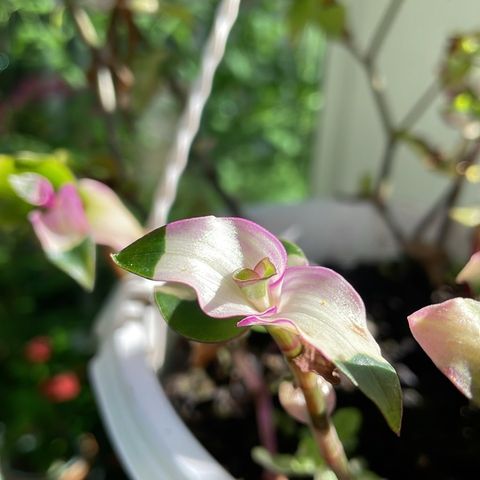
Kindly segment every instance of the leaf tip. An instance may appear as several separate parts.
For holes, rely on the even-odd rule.
[[[388,425],[395,434],[399,436],[401,428],[403,409],[402,392],[399,379],[395,370],[386,360],[374,358],[367,355],[360,354],[355,356],[348,361],[334,362],[339,369],[369,398],[376,404],[384,417]]]

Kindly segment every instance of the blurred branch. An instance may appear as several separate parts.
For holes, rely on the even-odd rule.
[[[390,4],[387,8],[374,33],[366,53],[365,58],[370,63],[374,63],[383,45],[383,43],[399,11],[405,0],[391,0]]]
[[[451,184],[446,192],[442,193],[440,197],[430,208],[425,215],[419,222],[412,232],[412,241],[420,241],[425,231],[428,227],[434,220],[441,210],[446,203],[447,199],[450,195],[450,191],[452,187]]]
[[[344,38],[344,42],[343,43],[345,47],[364,70],[367,77],[368,85],[373,97],[374,102],[380,117],[381,123],[386,135],[391,137],[394,131],[392,116],[388,102],[384,94],[385,90],[383,82],[379,73],[376,69],[375,64],[366,56],[361,52],[353,38],[352,33],[347,33]]]
[[[212,165],[212,167],[207,168],[206,174],[207,178],[212,186],[216,192],[222,199],[226,206],[229,211],[233,216],[246,218],[241,209],[238,203],[231,195],[227,193],[221,185],[216,169]]]
[[[422,237],[425,233],[425,232],[431,224],[441,213],[444,208],[446,208],[447,200],[453,195],[452,191],[456,189],[455,184],[451,183],[446,189],[427,211],[427,212],[414,229],[412,233],[412,239],[415,243],[421,241]],[[470,143],[464,139],[460,142],[460,146],[456,149],[458,153],[456,156],[461,159],[465,158]]]
[[[91,65],[91,75],[86,74],[92,88],[96,91],[99,105],[104,119],[107,136],[107,142],[110,152],[115,163],[115,178],[120,179],[125,178],[125,160],[121,151],[116,131],[117,94],[114,80],[112,67],[114,62],[111,56],[112,52],[110,43],[108,43],[102,47],[99,43],[98,35],[86,11],[80,8],[71,0],[65,0],[65,4],[74,22],[80,38],[89,50],[92,58]],[[116,16],[115,9],[112,9],[110,24],[115,21]],[[113,43],[113,38],[108,40]]]
[[[118,28],[121,24],[126,27],[127,33],[127,46],[125,56],[126,63],[129,63],[134,57],[137,45],[144,39],[142,34],[134,22],[134,17],[125,0],[117,0],[111,11],[110,17],[107,29],[106,43],[110,47],[113,58],[117,58],[119,52],[117,40],[118,36]]]
[[[395,127],[392,113],[385,94],[385,87],[384,80],[381,75],[376,66],[376,59],[384,43],[386,37],[389,32],[392,25],[395,20],[404,0],[391,0],[390,4],[386,10],[376,29],[366,53],[363,55],[355,41],[351,32],[347,32],[344,37],[344,45],[354,58],[362,67],[367,77],[368,85],[374,100],[386,138],[386,145],[382,156],[379,174],[375,184],[374,191],[375,203],[383,209],[385,188],[391,173],[395,153],[398,141],[397,129]],[[400,232],[399,228],[395,228],[395,231]]]
[[[382,218],[392,234],[395,240],[400,248],[405,249],[407,245],[406,239],[404,234],[397,223],[393,217],[391,211],[385,203],[378,202],[374,197],[373,203]]]
[[[215,167],[206,157],[207,156],[202,156],[201,159],[203,165],[203,169],[206,177],[212,187],[222,200],[231,214],[237,217],[245,217],[239,204],[233,196],[226,192],[222,185]]]
[[[376,60],[384,44],[386,38],[405,0],[391,0],[382,17],[373,35],[366,52],[362,53],[351,32],[346,32],[343,38],[343,45],[362,68],[367,78],[367,82],[385,135],[385,146],[381,157],[379,170],[373,191],[372,200],[375,206],[398,243],[401,247],[406,248],[406,238],[400,227],[392,216],[386,203],[389,180],[391,176],[396,152],[401,138],[400,134],[408,131],[423,114],[435,98],[438,92],[438,86],[436,81],[432,82],[407,112],[404,118],[396,126],[386,94],[384,81],[381,74],[377,69]],[[415,230],[414,238],[417,238],[443,206],[448,210],[459,194],[463,180],[458,179],[458,184],[446,198],[442,199],[440,205],[436,205]],[[449,224],[448,215],[440,232],[446,234]]]
[[[402,248],[405,247],[405,238],[400,227],[396,223],[389,210],[386,205],[385,200],[388,180],[390,176],[398,140],[397,130],[394,125],[390,108],[385,93],[385,89],[380,75],[375,66],[373,61],[361,53],[351,33],[346,33],[343,44],[353,57],[363,69],[367,77],[367,82],[377,109],[387,142],[382,155],[379,174],[374,188],[374,192],[372,198],[373,203],[384,220],[397,242]]]
[[[480,153],[480,140],[477,140],[471,149],[466,155],[466,156],[457,163],[457,165],[462,167],[462,171],[457,174],[458,175],[454,183],[452,184],[451,189],[446,198],[444,208],[442,221],[437,234],[436,245],[441,248],[444,245],[453,221],[450,215],[450,210],[455,203],[461,192],[465,183],[466,176],[463,173],[467,168],[475,163]]]
[[[374,197],[380,204],[384,205],[388,190],[388,183],[391,176],[394,158],[398,144],[398,138],[393,132],[388,138],[382,156],[379,174],[374,189]]]
[[[398,129],[400,132],[409,130],[419,119],[424,113],[428,108],[439,93],[439,88],[436,78],[426,89],[423,93],[414,104],[407,113],[404,118],[400,123]]]
[[[97,50],[99,46],[99,38],[95,29],[90,19],[85,10],[79,8],[70,0],[66,0],[66,5],[71,14],[78,32],[82,40],[90,49]]]

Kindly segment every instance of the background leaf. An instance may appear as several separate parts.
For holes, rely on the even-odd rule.
[[[95,245],[92,238],[88,237],[73,248],[69,250],[59,253],[50,253],[46,252],[47,256],[51,262],[66,273],[84,288],[89,291],[93,290],[95,279]]]

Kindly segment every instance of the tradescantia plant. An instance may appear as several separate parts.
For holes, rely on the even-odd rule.
[[[144,233],[142,227],[121,201],[114,191],[104,184],[92,179],[69,180],[56,190],[50,180],[37,172],[25,171],[8,174],[8,183],[17,196],[33,208],[27,215],[35,233],[48,259],[59,268],[68,274],[88,291],[93,288],[95,277],[95,244],[108,246],[116,250],[130,243]]]
[[[317,374],[334,382],[340,371],[378,406],[392,430],[399,434],[402,412],[401,388],[395,370],[382,356],[378,345],[367,328],[365,308],[359,295],[343,277],[328,268],[308,264],[300,249],[292,244],[282,242],[259,225],[241,218],[220,218],[209,216],[173,222],[149,233],[113,256],[117,265],[132,273],[164,283],[156,288],[156,300],[163,317],[175,329],[189,338],[199,341],[224,341],[239,335],[248,327],[262,325],[272,335],[290,366],[304,394],[311,427],[324,458],[339,478],[350,478],[349,465],[330,419],[325,396],[316,379]]]

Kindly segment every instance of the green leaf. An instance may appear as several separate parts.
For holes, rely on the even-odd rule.
[[[480,32],[474,32],[469,34],[457,35],[449,39],[448,46],[442,67],[439,72],[440,74],[440,79],[445,87],[458,90],[459,88],[464,87],[470,83],[475,73],[480,51]]]
[[[72,249],[62,252],[46,252],[48,259],[55,265],[66,273],[84,288],[89,291],[93,290],[95,278],[95,245],[92,238],[88,237]]]
[[[288,259],[287,266],[295,266],[308,265],[308,260],[304,252],[299,246],[292,242],[284,239],[280,239],[281,242],[285,249],[287,253]]]
[[[399,434],[401,426],[402,412],[402,398],[401,389],[398,377],[393,367],[386,360],[382,361],[363,354],[358,354],[347,361],[334,361],[335,365],[369,398],[375,403],[382,413],[390,427],[395,433]]]
[[[12,188],[8,180],[9,176],[16,173],[13,157],[5,155],[0,155],[0,226],[13,226],[21,222],[25,221],[25,216],[32,207],[20,200]]]
[[[169,326],[175,331],[181,335],[191,340],[206,343],[226,342],[235,338],[243,333],[248,329],[235,326],[239,320],[239,317],[223,318],[221,319],[209,317],[201,310],[196,301],[182,300],[175,296],[159,291],[155,291],[155,299],[158,307],[163,317]]]
[[[44,154],[46,153],[27,152],[19,152],[14,155],[16,173],[33,172],[41,175],[48,179],[56,189],[67,183],[71,183],[75,182],[75,177],[70,169],[67,165],[68,157],[68,152],[61,150],[57,150],[52,153]]]
[[[350,468],[352,473],[352,477],[356,480],[381,480],[381,478],[372,471],[368,470],[366,462],[361,458],[352,458],[349,462]]]
[[[358,436],[362,421],[362,417],[361,413],[358,409],[351,407],[341,408],[335,411],[332,416],[332,421],[337,431],[340,441],[348,454],[354,454],[358,441]],[[297,457],[308,457],[314,460],[317,465],[322,465],[324,462],[319,453],[318,447],[309,429],[303,430],[296,454]]]
[[[317,22],[319,26],[324,32],[327,36],[332,37],[339,37],[344,32],[346,15],[345,14],[345,6],[338,4],[332,4],[324,7],[320,9],[317,15]]]
[[[19,174],[30,172],[36,173],[48,179],[56,189],[67,183],[75,183],[75,178],[72,172],[66,164],[68,156],[65,151],[57,151],[49,154],[30,152],[27,151],[9,155],[0,154],[0,226],[12,226],[24,221],[27,214],[33,207],[21,200],[12,188],[8,180],[10,175]]]
[[[290,32],[291,35],[294,39],[297,38],[302,31],[307,25],[311,19],[311,9],[312,0],[295,0],[290,3],[290,6],[288,12],[288,20]]]
[[[307,475],[311,476],[320,470],[324,471],[329,470],[324,466],[318,466],[315,460],[307,457],[298,457],[297,455],[281,454],[272,454],[263,447],[254,447],[251,454],[254,461],[269,471],[280,474],[289,475],[296,475],[303,476]]]
[[[298,37],[299,33],[309,24],[318,27],[329,37],[338,37],[342,35],[345,29],[346,21],[346,12],[344,6],[334,1],[310,0],[294,0],[291,4],[288,14],[288,19],[291,33],[294,38]]]
[[[307,459],[311,460],[316,469],[311,472],[313,473],[319,467],[325,466],[325,462],[323,458],[320,453],[318,446],[315,439],[312,434],[310,429],[305,428],[300,431],[300,438],[297,449],[294,456],[300,459]],[[304,460],[303,463],[307,463]]]
[[[361,413],[358,409],[351,407],[347,408],[343,408],[336,410],[332,418],[340,440],[348,454],[354,452],[358,443],[358,436],[362,421],[362,417]]]
[[[149,233],[124,249],[117,254],[112,255],[112,258],[118,266],[132,273],[151,279],[153,278],[156,266],[160,258],[165,251],[166,225]]]

